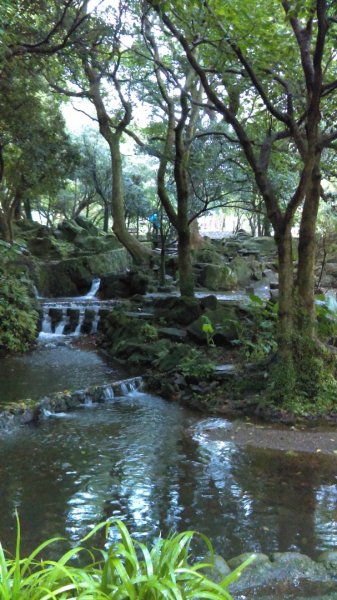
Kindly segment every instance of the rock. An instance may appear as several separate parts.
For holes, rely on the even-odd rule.
[[[168,373],[176,371],[177,366],[186,356],[188,350],[184,344],[176,344],[174,347],[174,352],[170,352],[166,353],[161,357],[157,359],[158,366],[160,370]]]
[[[156,316],[163,318],[169,322],[184,326],[189,324],[201,315],[201,307],[199,301],[193,298],[187,298],[172,296],[166,296],[168,297],[155,299],[153,303]]]
[[[102,299],[121,298],[128,298],[137,295],[143,295],[146,293],[149,282],[148,276],[143,273],[134,271],[129,271],[126,273],[111,273],[102,277],[100,288],[100,295]]]
[[[231,570],[238,568],[242,563],[251,557],[253,553],[246,552],[239,555],[227,561],[227,563]],[[270,564],[270,559],[266,554],[260,553],[256,553],[254,560],[248,568],[252,569],[253,568],[260,564]]]
[[[96,236],[100,233],[98,229],[92,222],[80,215],[79,215],[75,217],[74,222],[80,227],[85,230],[90,234]]]
[[[222,556],[215,554],[213,560],[213,566],[205,571],[207,575],[213,582],[219,583],[226,577],[231,573],[231,569],[228,564]],[[212,562],[212,559],[209,557],[205,557],[205,562]]]
[[[274,238],[272,237],[250,237],[242,240],[240,253],[256,255],[263,256],[270,256],[276,254],[277,250]]]
[[[184,330],[172,327],[163,327],[165,328],[160,328],[158,329],[158,333],[162,336],[168,339],[170,339],[174,341],[180,341],[186,338],[187,334],[186,330]]]
[[[306,599],[316,595],[320,598],[325,594],[335,589],[335,584],[332,578],[328,576],[327,572],[323,565],[315,562],[307,556],[297,552],[286,552],[284,553],[274,553],[272,562],[264,555],[257,555],[256,559],[241,573],[239,580],[229,587],[230,592],[235,595],[243,594],[248,598],[280,598],[284,599],[296,597],[302,594]],[[248,556],[247,553],[228,561],[229,567],[234,568]]]
[[[58,259],[62,259],[63,257],[62,251],[60,246],[54,238],[49,236],[50,237],[33,237],[27,241],[28,247],[31,253],[36,256],[43,259],[50,258]]]
[[[275,289],[270,291],[270,297],[271,301],[276,302],[278,301],[279,297],[279,290],[277,289]]]
[[[109,250],[109,244],[104,237],[97,237],[89,235],[86,231],[81,231],[81,233],[77,234],[72,243],[76,246],[76,255],[78,252],[88,254],[98,254]]]
[[[245,258],[237,256],[231,261],[230,266],[236,277],[239,286],[245,286],[249,281],[254,280],[258,280],[262,279],[263,275],[263,264],[250,255]]]
[[[214,295],[204,296],[200,301],[200,305],[203,309],[216,310],[218,306],[218,301],[216,296]]]
[[[204,263],[206,264],[200,265],[200,271],[198,279],[198,283],[202,286],[210,290],[232,290],[236,288],[237,284],[237,280],[236,276],[232,271],[230,267],[226,265],[216,265],[209,263],[210,264]]]
[[[58,230],[61,231],[63,239],[64,239],[69,242],[73,242],[73,241],[77,235],[81,233],[83,231],[81,227],[74,221],[70,220],[65,220],[58,224]]]
[[[216,377],[216,379],[227,379],[228,377],[235,376],[238,374],[238,370],[235,364],[224,364],[222,365],[217,365],[215,368],[214,373],[214,377]]]
[[[48,262],[28,265],[35,284],[41,295],[47,297],[57,297],[82,295],[86,293],[90,288],[93,278],[98,277],[103,277],[108,273],[125,271],[130,263],[129,255],[125,249],[119,249],[100,254],[95,254],[91,256],[84,256],[58,261]]]
[[[328,571],[332,576],[337,577],[337,551],[328,550],[320,554],[317,560],[318,562],[323,564]]]
[[[195,253],[194,265],[196,268],[200,264],[205,264],[203,263],[218,265],[222,266],[224,262],[222,252],[218,251],[213,243],[209,243]],[[221,251],[221,245],[220,248]]]

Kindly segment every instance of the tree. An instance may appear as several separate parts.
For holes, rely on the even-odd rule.
[[[55,193],[63,185],[75,159],[75,154],[64,129],[65,125],[56,99],[50,97],[40,77],[23,78],[22,71],[13,69],[11,76],[1,82],[0,115],[1,128],[0,139],[2,174],[0,186],[0,233],[3,238],[10,241],[13,237],[12,222],[19,219],[24,208],[26,218],[31,218],[32,203],[40,197]]]
[[[337,23],[335,3],[324,0],[253,2],[221,2],[210,0],[199,5],[192,1],[188,3],[163,4],[150,0],[150,3],[160,16],[166,28],[180,43],[191,65],[200,78],[211,110],[218,111],[229,125],[244,154],[265,203],[267,214],[273,227],[278,251],[279,289],[279,356],[297,382],[301,383],[295,372],[299,350],[304,350],[312,358],[305,364],[315,366],[316,344],[311,343],[315,338],[314,276],[315,232],[318,207],[321,194],[321,161],[323,152],[337,140],[337,130],[330,126],[334,121],[337,84],[333,41]],[[280,201],[271,174],[277,170],[277,157],[279,152],[288,153],[288,168],[296,166],[296,182],[285,206]],[[301,211],[297,272],[293,262],[292,225],[297,211]],[[254,31],[250,20],[254,13]]]
[[[28,203],[28,189],[31,193],[38,182],[41,187],[42,179],[50,182],[57,161],[51,166],[53,151],[57,156],[57,148],[62,136],[62,126],[59,135],[56,128],[57,119],[53,121],[57,104],[51,101],[51,115],[48,125],[47,104],[43,102],[44,89],[39,89],[42,80],[39,74],[45,66],[44,60],[73,43],[88,16],[84,11],[88,0],[81,1],[77,0],[46,1],[34,0],[28,6],[18,0],[11,2],[5,0],[0,7],[1,36],[0,57],[0,173],[1,197],[0,220],[0,235],[6,239],[11,239],[11,222],[15,212],[19,212],[21,201],[25,198]],[[52,126],[55,139],[48,138],[48,143],[44,140],[44,151],[49,152],[49,176],[44,169],[41,175],[42,152],[41,140]],[[8,164],[16,165],[15,182],[8,169]],[[43,120],[46,126],[42,135]],[[63,121],[58,114],[60,125]]]

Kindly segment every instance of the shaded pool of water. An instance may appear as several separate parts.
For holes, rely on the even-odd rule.
[[[117,379],[120,374],[120,370],[108,363],[93,350],[87,350],[72,346],[65,342],[59,341],[58,345],[50,344],[50,346],[40,345],[33,352],[22,355],[10,356],[0,360],[0,404],[16,401],[26,398],[37,398],[47,394],[67,389],[72,390],[83,389],[91,385],[107,383]]]
[[[25,550],[31,549],[44,538],[55,535],[66,535],[75,543],[96,523],[109,517],[117,517],[124,520],[137,538],[147,541],[160,533],[192,528],[203,532],[211,538],[218,552],[228,558],[244,551],[300,550],[314,557],[321,550],[334,547],[337,543],[336,482],[336,457],[304,453],[294,456],[281,452],[250,448],[241,449],[232,442],[200,438],[203,419],[179,407],[152,396],[139,394],[116,399],[110,404],[77,411],[61,419],[49,419],[38,425],[25,426],[0,440],[0,501],[1,505],[0,538],[5,547],[13,548],[15,533],[14,509],[18,510],[21,520]]]

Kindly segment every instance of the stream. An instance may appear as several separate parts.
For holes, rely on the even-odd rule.
[[[226,558],[249,551],[269,553],[276,551],[299,550],[314,558],[323,550],[337,547],[337,519],[336,454],[332,448],[331,453],[258,447],[227,434],[233,424],[224,419],[213,420],[151,395],[132,390],[128,395],[115,398],[109,403],[84,407],[58,418],[50,418],[18,428],[0,439],[0,498],[1,506],[0,539],[4,547],[13,551],[16,531],[15,509],[20,517],[24,552],[30,551],[44,539],[56,535],[66,536],[74,545],[97,523],[110,517],[122,519],[136,538],[150,542],[157,534],[194,528],[210,537],[217,551]],[[0,362],[0,403],[27,397],[36,397],[58,389],[76,389],[122,378],[119,368],[106,362],[97,352],[72,345],[67,337],[51,334],[32,354],[5,359]]]
[[[211,538],[218,552],[228,557],[246,551],[270,551],[298,549],[314,557],[321,550],[337,546],[336,503],[336,457],[302,453],[295,456],[284,452],[238,447],[232,442],[207,439],[207,420],[154,396],[134,392],[111,403],[69,413],[63,418],[48,419],[38,424],[22,427],[1,440],[0,496],[2,512],[0,538],[6,547],[13,548],[15,532],[14,509],[20,514],[25,549],[30,550],[44,538],[55,535],[67,535],[75,544],[96,523],[109,517],[124,519],[136,537],[148,540],[161,532],[165,535],[173,530],[198,529]],[[204,428],[204,437],[200,444],[200,433]]]
[[[160,398],[132,390],[128,395],[117,398],[107,404],[88,407],[16,429],[0,439],[0,497],[2,513],[0,524],[0,539],[5,547],[13,550],[15,535],[14,509],[20,514],[24,551],[32,550],[43,538],[64,534],[75,544],[98,522],[110,517],[123,519],[136,537],[148,541],[157,535],[191,528],[201,531],[210,537],[217,551],[227,558],[245,551],[269,552],[280,550],[299,550],[313,557],[321,551],[337,546],[336,477],[336,455],[274,450],[238,444],[227,435],[233,425],[224,419],[206,418]],[[91,352],[74,349],[77,364],[94,354],[94,373],[99,364],[105,376],[101,358]],[[64,347],[55,348],[57,356],[64,351]],[[68,366],[72,372],[68,351],[67,347]],[[109,376],[118,378],[113,370]],[[34,352],[30,357],[35,365]],[[47,379],[51,383],[51,369]]]

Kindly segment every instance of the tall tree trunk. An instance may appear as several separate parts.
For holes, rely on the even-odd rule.
[[[107,233],[109,229],[109,206],[107,202],[104,202],[104,214],[103,227],[103,231]]]
[[[283,357],[291,358],[291,347],[289,343],[293,332],[293,306],[294,274],[292,246],[291,223],[286,226],[280,227],[275,235],[275,239],[278,251],[279,283],[279,346],[280,352]]]
[[[90,92],[89,96],[95,106],[100,132],[107,142],[109,146],[112,166],[112,186],[111,209],[113,221],[113,231],[121,243],[131,255],[133,259],[136,263],[143,263],[148,261],[153,252],[128,232],[125,221],[122,157],[120,150],[120,141],[121,137],[131,120],[131,106],[124,100],[116,75],[114,79],[115,86],[123,105],[124,115],[116,125],[114,131],[111,127],[111,120],[108,114],[101,95],[100,84],[102,73],[99,74],[97,70],[91,67],[88,62],[84,62],[84,69],[90,84]]]
[[[110,134],[109,143],[111,153],[112,167],[112,203],[111,205],[113,221],[113,230],[116,236],[121,243],[128,251],[136,263],[141,263],[149,260],[149,255],[153,253],[134,237],[129,232],[126,226],[125,217],[124,192],[122,164],[122,158],[120,150],[120,133]]]
[[[321,181],[319,163],[318,157],[316,163],[312,172],[312,176],[309,188],[307,192],[303,208],[300,226],[298,253],[298,269],[296,285],[297,289],[298,315],[297,313],[298,324],[297,325],[302,335],[313,338],[315,334],[315,329],[316,321],[314,300],[316,244],[316,225],[320,194]]]
[[[28,221],[32,222],[33,220],[31,206],[31,202],[29,197],[28,196],[24,198],[24,207],[25,217]],[[50,205],[50,201],[49,199],[49,203]]]
[[[184,230],[179,228],[178,233],[178,257],[179,279],[179,284],[181,295],[186,296],[193,297],[194,293],[194,278],[192,266],[190,246],[190,233],[188,225]]]
[[[10,242],[12,241],[11,234],[11,232],[6,216],[0,206],[0,238],[5,241]]]

